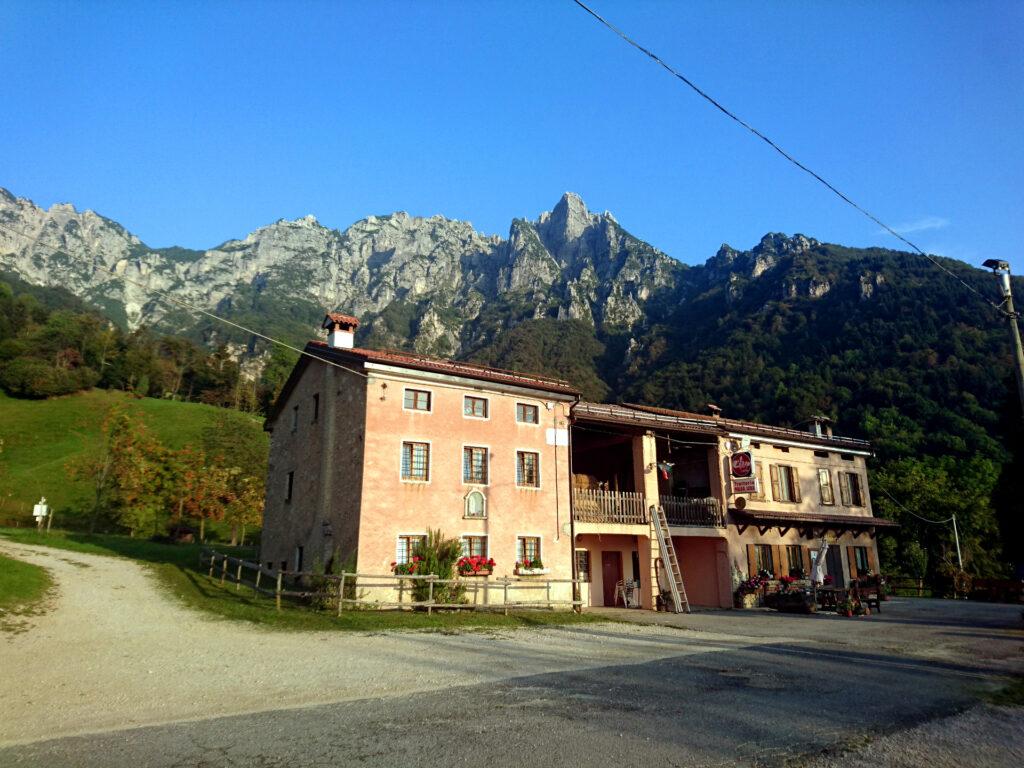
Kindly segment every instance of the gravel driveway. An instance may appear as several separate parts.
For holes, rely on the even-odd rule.
[[[686,617],[629,616],[681,625],[599,624],[487,632],[289,633],[215,619],[178,605],[136,562],[25,546],[0,541],[0,551],[45,566],[58,581],[57,605],[28,632],[0,637],[0,766],[290,766],[488,764],[546,766],[656,763],[668,765],[792,765],[821,757],[821,765],[944,765],[927,752],[938,745],[963,765],[973,765],[970,739],[983,737],[991,755],[1015,767],[1024,736],[1014,710],[989,712],[955,715],[1022,667],[1019,608],[909,600],[885,605],[884,621],[782,616],[755,612],[705,612]],[[888,734],[867,748],[886,751],[873,756],[863,750],[837,757],[834,747]],[[881,759],[902,752],[916,738],[913,763]]]
[[[143,725],[367,698],[409,694],[551,672],[644,662],[707,649],[679,647],[680,633],[656,627],[614,625],[613,636],[583,628],[521,629],[504,631],[351,633],[343,632],[285,632],[256,628],[241,622],[221,620],[187,608],[168,597],[146,570],[130,560],[0,542],[0,552],[49,568],[58,585],[57,609],[35,620],[32,631],[0,637],[0,696],[5,712],[0,721],[0,745]],[[701,640],[742,648],[745,640],[701,632]]]

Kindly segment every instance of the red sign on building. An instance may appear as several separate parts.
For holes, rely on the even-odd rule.
[[[751,452],[747,451],[741,451],[732,454],[730,461],[732,478],[748,478],[753,476],[753,458]]]

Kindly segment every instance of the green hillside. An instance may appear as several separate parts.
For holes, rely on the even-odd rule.
[[[75,394],[43,400],[14,399],[0,392],[0,437],[3,441],[3,451],[0,455],[0,520],[12,520],[30,516],[32,505],[44,494],[57,514],[56,522],[83,509],[92,497],[87,482],[70,479],[66,467],[69,462],[97,450],[101,444],[101,425],[108,410],[120,404],[138,415],[156,438],[170,450],[201,443],[203,429],[213,424],[217,417],[229,413],[235,418],[259,424],[258,418],[204,404],[135,397],[120,391],[95,389]],[[266,444],[266,434],[254,428],[253,434]]]

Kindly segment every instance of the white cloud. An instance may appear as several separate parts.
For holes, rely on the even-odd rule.
[[[919,232],[947,228],[950,224],[950,220],[936,216],[926,216],[919,219],[904,223],[900,225],[892,227],[898,234],[904,235]],[[880,230],[879,234],[890,234],[887,230]]]

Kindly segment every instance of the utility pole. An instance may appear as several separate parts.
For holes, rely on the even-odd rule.
[[[1001,306],[1003,313],[1009,321],[1014,352],[1016,362],[1015,371],[1019,398],[1023,417],[1024,417],[1024,350],[1018,325],[1018,314],[1014,308],[1011,286],[1009,264],[1005,261],[993,259],[984,261],[983,266],[991,268],[999,280],[1003,301]]]
[[[963,572],[963,564],[956,520],[955,514],[951,517],[954,535],[959,569]]]

